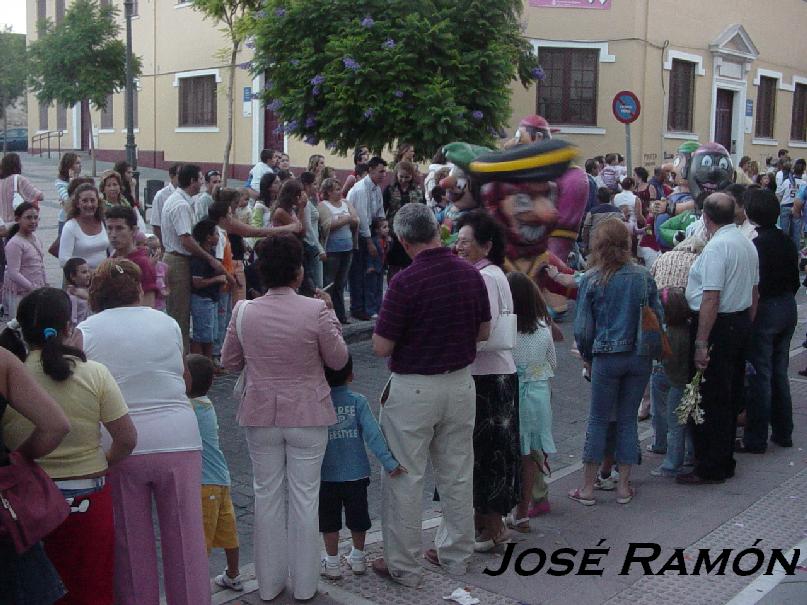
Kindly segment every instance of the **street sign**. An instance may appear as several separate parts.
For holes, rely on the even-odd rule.
[[[625,124],[629,124],[635,121],[640,116],[641,106],[638,98],[632,91],[621,91],[616,94],[613,100],[612,105],[613,114],[618,121]]]

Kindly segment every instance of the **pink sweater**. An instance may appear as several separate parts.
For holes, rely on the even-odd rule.
[[[18,234],[9,240],[5,247],[6,261],[6,268],[4,289],[15,294],[25,294],[46,285],[46,278],[42,243],[34,233],[28,239]]]

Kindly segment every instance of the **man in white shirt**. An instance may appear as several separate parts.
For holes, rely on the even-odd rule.
[[[375,258],[379,253],[372,241],[370,228],[373,218],[385,216],[381,186],[386,178],[387,168],[387,162],[380,157],[374,156],[368,163],[368,175],[355,184],[348,193],[347,200],[355,209],[359,219],[358,247],[354,252],[349,272],[350,302],[351,314],[354,318],[365,321],[370,319],[367,309],[366,301],[368,257]]]
[[[220,172],[216,170],[209,170],[204,174],[205,182],[205,186],[204,190],[194,197],[194,202],[195,224],[203,219],[208,218],[208,210],[213,201],[213,195],[216,188],[220,186],[222,179]]]
[[[166,304],[166,312],[177,321],[182,332],[183,342],[186,352],[189,347],[190,325],[190,301],[192,286],[190,263],[191,256],[199,257],[207,261],[218,275],[225,272],[221,263],[201,247],[192,236],[192,231],[195,221],[193,206],[193,196],[200,192],[202,178],[199,167],[191,164],[185,164],[178,173],[178,188],[167,200],[162,210],[162,239],[165,252],[164,262],[168,265],[167,285],[170,291]]]
[[[759,262],[755,246],[734,224],[735,212],[733,197],[725,193],[714,193],[704,201],[703,218],[709,242],[690,270],[685,294],[692,313],[692,330],[695,368],[704,371],[701,389],[704,420],[703,424],[693,424],[693,439],[697,463],[693,472],[677,476],[677,482],[686,484],[721,483],[734,475],[735,461],[733,457],[736,417],[742,403],[745,362],[745,349],[751,332],[758,299]]]
[[[259,162],[251,169],[249,178],[250,196],[255,199],[258,198],[260,190],[260,182],[263,175],[269,172],[276,172],[277,168],[277,164],[280,158],[280,153],[270,148],[266,148],[261,151]]]
[[[162,241],[162,235],[161,231],[162,221],[162,212],[165,202],[176,189],[177,183],[177,175],[182,166],[179,162],[169,167],[169,183],[156,194],[152,202],[150,221],[153,233]]]
[[[803,203],[798,194],[801,188],[805,186],[804,174],[806,165],[804,159],[799,159],[791,166],[788,160],[784,165],[784,172],[781,181],[777,173],[777,181],[776,196],[780,203],[780,216],[779,225],[782,230],[794,243],[797,249],[801,250],[801,241],[803,226]]]

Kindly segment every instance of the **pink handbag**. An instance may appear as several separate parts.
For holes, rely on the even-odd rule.
[[[70,510],[65,498],[53,481],[41,468],[38,464],[26,458],[17,452],[11,452],[8,456],[8,465],[0,467],[0,539],[12,543],[17,553],[22,554],[62,524],[69,514]]]

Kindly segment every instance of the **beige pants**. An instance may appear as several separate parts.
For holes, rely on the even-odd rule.
[[[169,253],[164,255],[164,262],[168,265],[167,284],[170,292],[166,302],[166,312],[178,323],[181,330],[185,352],[189,352],[190,320],[190,308],[191,284],[190,257]]]
[[[381,411],[381,427],[393,455],[409,472],[396,477],[382,476],[384,553],[386,563],[392,575],[399,583],[415,587],[421,582],[422,504],[423,481],[427,460],[431,458],[442,507],[443,517],[435,538],[435,544],[442,567],[449,573],[465,573],[468,559],[473,551],[474,532],[473,519],[473,432],[475,417],[475,387],[469,370],[465,368],[455,372],[433,376],[392,374],[389,398]]]

